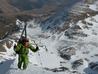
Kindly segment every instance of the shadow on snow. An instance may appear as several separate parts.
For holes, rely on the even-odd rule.
[[[11,68],[10,67],[12,63],[13,63],[15,59],[11,60],[8,60],[4,62],[3,61],[0,65],[0,74],[6,74]]]

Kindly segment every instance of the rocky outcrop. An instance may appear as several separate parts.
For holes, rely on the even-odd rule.
[[[71,39],[75,38],[74,37],[74,36],[87,37],[87,34],[83,33],[81,27],[77,25],[72,24],[72,28],[71,26],[68,30],[65,31],[65,36],[66,36]]]
[[[85,3],[90,4],[94,3],[96,0],[84,0]]]
[[[13,41],[7,40],[6,39],[5,45],[6,43],[6,47],[10,49],[12,47],[13,43]]]
[[[54,72],[62,72],[70,70],[66,67],[58,67],[60,68],[48,69],[50,68],[45,68],[43,69],[48,70]]]
[[[89,62],[89,67],[93,70],[94,70],[98,71],[98,63],[91,62],[90,64]]]
[[[72,63],[72,67],[73,69],[77,69],[79,66],[83,65],[83,59],[78,59],[80,60],[77,60]]]
[[[3,46],[5,42],[3,41],[1,41],[0,44],[0,52],[6,52],[6,50],[4,46]]]
[[[13,41],[11,41],[8,39],[4,39],[4,40],[0,42],[0,52],[6,52],[7,50],[6,49],[7,48],[10,49],[12,47],[13,43]],[[5,47],[6,45],[6,48]]]
[[[71,47],[67,48],[59,50],[59,52],[60,56],[64,59],[69,60],[71,59],[71,56],[76,54],[76,49],[74,47]]]

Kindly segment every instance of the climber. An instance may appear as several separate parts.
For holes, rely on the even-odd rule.
[[[17,46],[15,44],[14,49],[15,51],[18,55],[18,68],[21,69],[22,69],[22,65],[24,70],[25,68],[26,70],[29,60],[28,62],[28,57],[29,49],[31,49],[31,51],[35,52],[39,50],[38,46],[36,44],[36,48],[35,48],[32,46],[31,45],[29,42],[29,39],[28,39],[24,37],[23,37],[18,41]]]
[[[27,31],[26,30],[27,23],[24,25],[24,28],[23,30],[21,36],[18,42],[17,42],[17,45],[14,46],[14,50],[16,52],[16,54],[18,54],[18,67],[19,69],[22,69],[23,66],[23,69],[26,69],[29,61],[28,61],[28,53],[29,53],[29,48],[32,52],[35,52],[39,50],[38,46],[37,46],[37,44],[36,44],[36,48],[33,47],[29,42],[29,39],[27,38]],[[23,34],[25,35],[23,36]],[[25,33],[25,34],[24,33]]]

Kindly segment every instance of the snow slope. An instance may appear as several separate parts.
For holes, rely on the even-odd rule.
[[[7,52],[0,52],[0,74],[98,74],[98,70],[96,71],[92,70],[89,66],[89,63],[94,62],[98,62],[98,54],[97,50],[98,46],[98,15],[97,15],[95,16],[94,16],[87,18],[83,20],[81,20],[75,24],[72,24],[69,29],[65,30],[65,31],[58,34],[59,33],[53,33],[49,31],[45,32],[43,32],[39,24],[34,21],[29,21],[28,24],[27,30],[28,34],[28,38],[29,38],[31,43],[35,46],[33,41],[35,41],[38,45],[40,50],[38,52],[34,53],[30,51],[29,54],[29,65],[27,69],[25,70],[19,70],[17,67],[17,59],[18,57],[13,50],[13,45],[15,44],[15,40],[13,40],[14,37],[19,38],[21,33],[21,30],[18,32],[14,34],[10,37],[10,41],[13,41],[13,44],[11,48],[7,48],[5,43],[4,46],[6,48]],[[72,55],[70,60],[67,60],[60,57],[59,50],[64,50],[68,48],[69,47],[74,47],[76,50],[74,55]],[[75,30],[71,28],[76,25],[77,25],[81,28],[79,31],[79,33],[83,33],[87,35],[86,37],[79,35],[73,35],[73,37],[72,39],[68,38],[65,34],[66,31],[70,31],[70,33],[71,35],[73,31]],[[82,59],[82,64],[80,65],[75,68],[72,67],[74,62],[80,59]],[[60,67],[62,67],[66,68],[66,70],[61,69]],[[20,24],[18,20],[16,23],[18,25]],[[83,21],[87,22],[84,25]],[[22,25],[24,25],[23,21],[22,23],[21,21]],[[76,67],[76,65],[74,66]]]

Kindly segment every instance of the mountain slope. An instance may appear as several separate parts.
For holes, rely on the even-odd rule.
[[[97,56],[97,52],[98,39],[97,41],[98,33],[97,35],[98,29],[98,24],[97,20],[98,16],[97,14],[96,16],[87,18],[84,20],[88,23],[92,22],[93,25],[85,24],[81,22],[83,21],[79,21],[76,25],[78,25],[83,29],[78,32],[81,34],[81,32],[87,34],[87,37],[82,37],[82,35],[78,35],[79,34],[73,35],[73,39],[70,39],[65,36],[65,32],[63,32],[59,34],[53,34],[49,32],[45,32],[43,33],[40,27],[37,26],[40,26],[33,22],[35,21],[28,22],[28,24],[31,24],[32,22],[32,27],[29,27],[31,25],[28,25],[28,37],[29,37],[32,43],[33,44],[34,44],[32,40],[32,39],[35,40],[38,45],[40,49],[37,53],[34,53],[30,52],[29,55],[30,62],[28,67],[27,70],[22,71],[17,68],[17,55],[16,57],[12,54],[15,52],[12,52],[13,48],[13,46],[10,50],[8,49],[6,50],[11,52],[12,53],[7,52],[8,54],[4,57],[3,55],[3,60],[7,61],[5,62],[3,62],[0,66],[2,69],[2,66],[6,65],[4,71],[0,71],[1,72],[7,74],[18,74],[16,73],[23,74],[33,74],[31,73],[37,74],[35,73],[41,74],[45,73],[46,74],[79,74],[87,74],[91,73],[93,74],[97,74],[98,72],[88,66],[92,62],[97,62],[98,57]],[[71,55],[71,58],[69,60],[63,57],[60,57],[60,55],[65,54],[67,48],[69,48],[70,47],[74,47],[75,49],[75,54]],[[79,65],[79,62],[73,65],[73,63],[78,60],[82,61],[81,62]],[[20,34],[20,33],[12,35],[19,36]],[[84,27],[84,26],[88,26],[89,28],[89,29]],[[91,21],[92,17],[95,20]],[[58,51],[60,50],[62,53],[62,54]],[[75,30],[71,28],[71,27],[69,28],[73,30]],[[40,55],[40,56],[38,55],[39,53]],[[64,68],[59,68],[62,67]],[[31,33],[32,31],[32,35]],[[7,60],[8,59],[10,60]],[[83,60],[80,60],[81,59]]]
[[[16,40],[19,39],[21,32],[21,30],[24,28],[22,26],[20,30],[16,33],[13,33],[12,35],[7,38],[9,42],[7,44],[6,40],[5,43],[3,45],[5,48],[7,52],[0,52],[0,72],[3,74],[33,74],[31,73],[38,74],[98,74],[98,66],[97,62],[98,56],[97,50],[98,46],[98,14],[91,16],[88,13],[88,17],[84,18],[86,19],[79,20],[79,21],[75,23],[71,22],[67,25],[69,25],[69,28],[65,30],[60,32],[61,33],[49,31],[43,31],[40,25],[40,23],[38,24],[35,20],[27,22],[28,24],[27,28],[28,38],[29,38],[31,43],[35,46],[33,41],[35,41],[38,45],[40,50],[36,53],[32,53],[30,50],[29,57],[29,65],[27,69],[28,70],[19,70],[17,67],[17,56],[13,50],[13,46],[14,46]],[[24,26],[24,22],[17,20],[16,23],[16,25]],[[90,5],[90,9],[98,11],[96,8],[97,7],[94,3],[93,5]],[[20,25],[19,21],[20,22],[23,24],[21,25]],[[10,45],[11,45],[11,47],[7,47]],[[1,69],[4,68],[3,70]],[[95,7],[92,7],[93,6]]]
[[[0,29],[4,32],[0,33],[0,37],[2,39],[1,37],[4,37],[1,35],[5,35],[7,31],[8,32],[10,30],[11,30],[16,27],[15,22],[17,18],[23,20],[21,21],[33,19],[35,18],[37,21],[44,21],[48,19],[50,17],[51,20],[52,16],[54,17],[55,13],[57,15],[56,13],[61,14],[63,13],[57,13],[61,10],[58,9],[61,9],[65,7],[66,5],[67,7],[67,3],[71,3],[70,2],[66,0],[67,1],[63,0],[58,1],[60,0],[46,0],[48,1],[44,0],[1,0],[0,3],[0,25],[4,27],[4,28]],[[10,26],[11,23],[13,26],[13,27],[5,27],[8,25]],[[75,1],[79,1],[77,0],[72,0]],[[11,29],[6,30],[8,28],[9,28]],[[28,6],[29,5],[31,6]],[[5,28],[5,31],[4,29]]]

